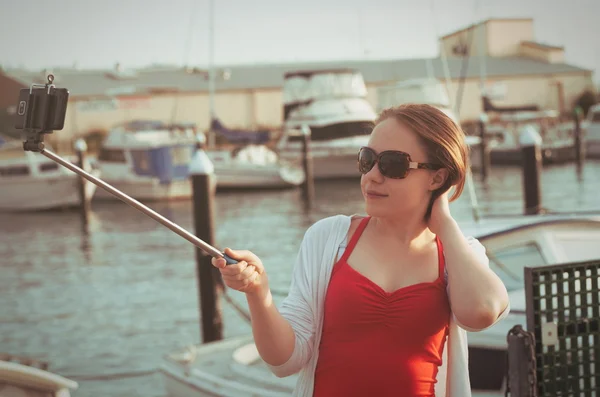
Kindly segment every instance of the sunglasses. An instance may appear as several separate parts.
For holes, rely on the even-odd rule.
[[[382,152],[378,154],[373,150],[367,147],[363,147],[359,150],[358,159],[358,169],[361,174],[367,174],[377,163],[381,174],[386,177],[394,179],[401,179],[406,178],[410,170],[421,169],[437,170],[443,168],[441,165],[429,163],[420,163],[411,161],[409,154],[404,152],[391,150]]]

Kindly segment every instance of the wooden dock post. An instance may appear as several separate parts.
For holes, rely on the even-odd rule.
[[[80,207],[80,212],[83,225],[87,227],[89,223],[89,215],[91,207],[91,197],[89,200],[86,196],[86,187],[88,183],[86,179],[80,176],[78,178],[78,192]],[[87,145],[85,141],[81,137],[75,141],[74,146],[77,156],[77,166],[85,171],[89,171],[86,168],[87,163],[86,159]]]
[[[192,198],[195,235],[207,243],[214,246],[214,200],[215,196],[214,171],[214,166],[204,151],[204,140],[198,142],[197,149],[190,163],[190,171],[193,194]],[[211,263],[211,258],[196,246],[197,275],[198,279],[201,326],[203,343],[210,342],[223,339],[223,327],[220,300],[223,289],[220,273]]]
[[[528,215],[541,213],[542,209],[541,204],[541,187],[542,155],[541,151],[542,139],[538,132],[531,126],[525,126],[521,129],[519,139],[522,152],[523,187],[524,199],[525,203],[524,208],[524,213]]]
[[[305,177],[305,179],[302,185],[302,195],[306,210],[312,208],[315,193],[314,190],[314,174],[311,147],[311,130],[309,126],[303,125],[301,130],[302,132],[302,140],[303,166]]]

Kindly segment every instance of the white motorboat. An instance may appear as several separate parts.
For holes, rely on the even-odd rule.
[[[73,207],[80,205],[79,190],[79,176],[66,168],[61,166],[39,153],[24,150],[21,141],[0,137],[0,211],[13,211],[46,210]],[[90,202],[96,191],[96,185],[86,182],[85,199]],[[100,171],[88,168],[89,172],[96,177],[100,176]],[[46,144],[47,149],[52,151],[51,145]]]
[[[379,87],[377,89],[378,104],[377,111],[380,112],[387,108],[409,103],[413,103],[428,104],[439,109],[451,118],[455,123],[459,124],[460,122],[452,108],[450,100],[444,84],[436,78],[417,78],[400,81],[396,83]]]
[[[351,69],[341,70],[318,70],[290,72],[284,76],[283,94],[284,98],[284,126],[282,135],[277,145],[277,150],[282,159],[299,164],[302,159],[302,137],[299,132],[305,126],[310,128],[311,138],[310,148],[311,152],[315,179],[356,178],[360,176],[357,169],[357,157],[359,149],[367,144],[376,114],[366,97],[367,91],[361,72]]]
[[[8,355],[0,354],[0,396],[5,397],[40,397],[44,396],[65,397],[69,397],[72,390],[76,390],[79,386],[76,382],[53,373],[47,370],[47,366],[44,362],[40,365],[32,361],[32,364],[37,364],[38,366],[30,365],[26,365],[19,361],[24,360],[16,360]]]
[[[279,158],[278,154],[266,145],[270,139],[270,132],[266,130],[257,130],[231,129],[222,124],[220,120],[214,118],[211,127],[211,132],[224,137],[226,141],[236,143],[233,149],[225,149],[209,148],[207,154],[215,168],[218,189],[268,189],[272,188],[279,189],[295,187],[304,182],[304,172],[300,164],[294,164]]]
[[[437,108],[443,112],[457,124],[460,125],[460,121],[452,108],[448,94],[444,84],[437,79],[433,78],[417,78],[402,81],[389,85],[378,87],[377,91],[378,101],[378,113],[387,108],[409,103],[428,104]],[[475,170],[479,169],[481,164],[480,146],[481,140],[478,136],[466,135],[465,142],[469,148],[470,157],[469,158],[471,168]]]
[[[206,151],[215,168],[216,181],[218,190],[233,189],[279,189],[296,187],[303,183],[305,178],[304,172],[300,165],[281,160],[275,152],[264,145],[247,145],[239,149],[231,150],[214,150]]]
[[[470,357],[470,375],[474,397],[493,396],[504,396],[506,362],[507,334],[511,327],[518,324],[525,326],[523,267],[540,266],[600,258],[600,217],[562,216],[541,215],[508,219],[493,219],[470,225],[462,225],[463,233],[477,237],[485,245],[491,260],[490,266],[506,284],[511,300],[512,310],[508,317],[490,328],[481,332],[468,334]],[[194,345],[166,355],[161,370],[168,395],[172,397],[196,397],[210,395],[229,397],[248,396],[290,396],[298,375],[280,379],[270,372],[258,354],[250,334],[239,337],[201,345]]]
[[[165,200],[191,197],[191,186],[188,176],[188,165],[195,150],[196,144],[196,133],[193,126],[169,126],[160,122],[139,120],[122,124],[110,130],[101,147],[97,160],[98,166],[102,173],[103,180],[126,194],[138,200]],[[100,188],[97,194],[97,199],[116,199],[113,195]]]
[[[503,113],[498,116],[495,121],[486,126],[486,137],[488,148],[490,152],[490,164],[495,165],[521,165],[521,147],[519,143],[519,135],[524,128],[534,128],[542,139],[541,151],[543,164],[561,164],[575,161],[575,151],[573,135],[573,123],[560,122],[558,112],[551,110],[539,111],[518,111],[510,113]]]

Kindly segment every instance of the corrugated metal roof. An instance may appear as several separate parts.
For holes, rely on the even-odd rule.
[[[284,74],[300,70],[329,69],[356,69],[361,71],[367,84],[386,83],[408,79],[428,77],[428,61],[435,77],[441,79],[445,78],[441,59],[426,59],[337,61],[290,64],[276,64],[220,66],[219,71],[229,73],[229,80],[218,79],[216,85],[217,91],[240,90],[283,87]],[[102,96],[143,94],[159,90],[189,92],[208,91],[207,71],[198,69],[191,73],[182,68],[172,67],[159,69],[144,69],[136,70],[133,77],[115,78],[111,70],[55,70],[55,85],[68,88],[72,97],[81,96]],[[485,62],[486,74],[488,78],[528,76],[583,72],[592,71],[563,63],[551,64],[523,57],[491,58],[470,57],[466,74],[466,78],[478,78],[480,74],[480,60]],[[7,70],[5,74],[27,86],[32,83],[42,83],[46,80],[41,72],[17,70]],[[449,58],[448,63],[451,79],[461,78],[462,58]]]

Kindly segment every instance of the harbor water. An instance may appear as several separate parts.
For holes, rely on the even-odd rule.
[[[0,292],[0,352],[34,357],[49,362],[50,370],[80,382],[76,397],[106,396],[134,396],[161,397],[165,395],[160,375],[156,371],[163,355],[175,349],[201,341],[194,248],[190,243],[136,210],[119,201],[109,202],[93,202],[89,226],[84,228],[76,211],[21,213],[0,213]],[[354,181],[317,182],[314,209],[304,211],[299,190],[219,193],[216,198],[216,233],[218,246],[252,250],[264,260],[273,288],[285,291],[289,283],[296,252],[306,229],[319,219],[340,213],[349,214],[364,212],[358,179]],[[554,211],[600,211],[600,161],[587,161],[580,176],[573,165],[545,167],[542,176],[542,198],[544,207]],[[474,188],[482,215],[523,213],[521,169],[494,167],[485,185],[475,174]],[[150,207],[188,230],[193,231],[191,201],[179,201],[168,203],[149,203]],[[223,302],[224,334],[228,337],[250,332],[250,327],[227,303]],[[466,189],[460,199],[451,204],[452,213],[459,223],[473,222],[472,202]],[[245,304],[243,295],[234,291],[229,294],[241,304]]]

